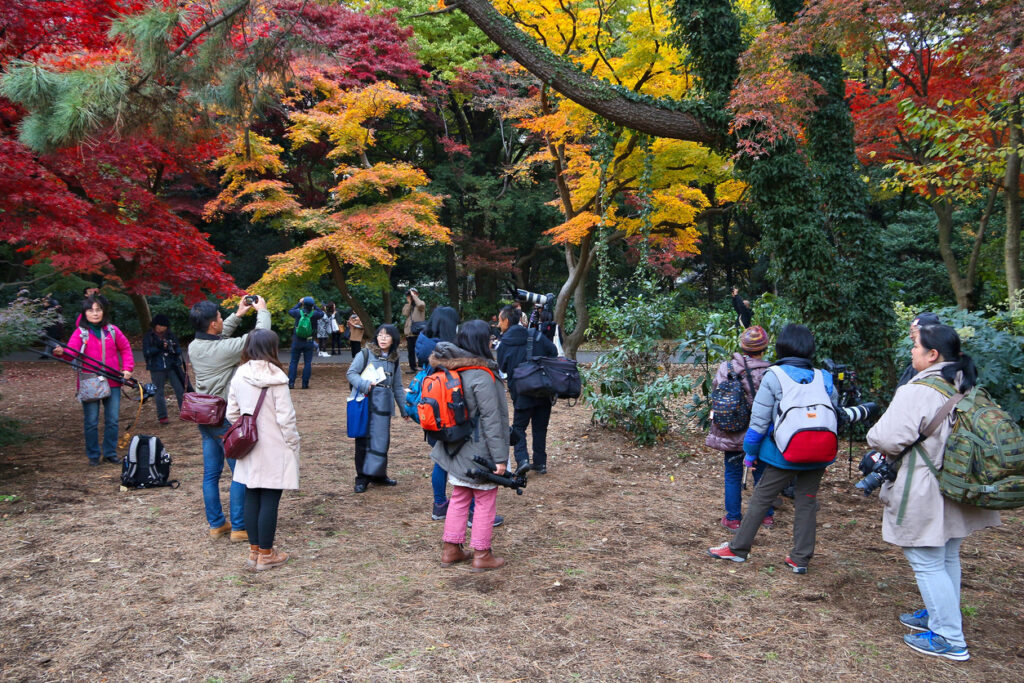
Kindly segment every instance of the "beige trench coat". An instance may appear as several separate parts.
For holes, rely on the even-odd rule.
[[[239,367],[229,387],[227,418],[233,423],[243,413],[253,413],[263,387],[268,388],[257,422],[259,439],[252,451],[244,458],[237,460],[232,480],[251,488],[284,489],[298,489],[299,465],[299,436],[296,425],[296,416],[287,384],[289,378],[281,369],[265,361],[249,361]]]
[[[919,454],[912,458],[909,451],[903,458],[896,480],[882,484],[879,495],[884,505],[882,532],[884,541],[903,547],[940,547],[950,539],[967,537],[972,531],[1001,524],[998,512],[955,502],[941,495],[937,480]],[[946,398],[933,388],[913,384],[914,380],[937,375],[947,362],[934,365],[918,373],[911,382],[898,388],[889,407],[867,434],[867,440],[870,446],[890,456],[899,454],[902,449],[915,441],[920,433],[946,402]],[[952,416],[921,444],[936,469],[942,466],[944,445],[952,429]],[[897,518],[909,479],[910,485],[902,521]]]

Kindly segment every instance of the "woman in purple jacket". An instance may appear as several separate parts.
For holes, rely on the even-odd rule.
[[[109,322],[109,303],[104,296],[96,294],[85,298],[82,307],[82,315],[66,346],[72,358],[84,357],[120,370],[124,379],[130,379],[134,366],[134,360],[128,340],[122,331]],[[118,463],[117,448],[121,383],[108,379],[110,394],[105,398],[82,403],[84,418],[84,432],[87,456],[91,466],[99,465],[101,455],[107,462]],[[99,414],[102,403],[104,417],[104,433],[101,450],[98,432]],[[53,354],[59,356],[64,354],[64,348],[56,347]],[[88,361],[83,368],[83,373],[89,373]]]
[[[707,447],[724,452],[724,499],[726,514],[721,520],[721,525],[733,531],[739,529],[741,518],[743,461],[743,441],[747,429],[735,432],[725,432],[712,422],[706,442]],[[741,352],[733,354],[731,359],[720,364],[713,382],[714,389],[727,379],[730,367],[733,373],[739,376],[747,402],[752,405],[763,376],[770,364],[761,358],[768,344],[768,335],[759,325],[745,329],[740,338]],[[769,509],[761,522],[766,528],[774,524],[773,509]],[[754,470],[754,484],[758,482],[763,469],[763,464]]]

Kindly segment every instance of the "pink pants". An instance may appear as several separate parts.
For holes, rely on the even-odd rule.
[[[475,499],[475,507],[470,547],[476,550],[486,550],[491,548],[493,525],[496,509],[497,488],[482,490],[459,486],[454,486],[447,510],[443,540],[450,543],[464,544],[470,503]]]

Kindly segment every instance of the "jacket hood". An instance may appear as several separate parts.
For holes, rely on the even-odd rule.
[[[742,369],[744,361],[745,360],[747,368],[751,370],[758,368],[765,368],[770,367],[770,363],[762,358],[754,358],[746,355],[740,352],[734,352],[731,359],[733,362],[733,366],[734,370]]]
[[[457,370],[463,367],[477,365],[487,367],[497,374],[498,367],[495,361],[478,357],[450,342],[441,341],[437,343],[429,359],[430,365],[434,367],[443,367],[450,370]]]
[[[365,345],[369,352],[375,357],[379,357],[384,355],[382,351],[377,344],[372,342]],[[386,358],[391,361],[398,361],[398,345],[395,341],[386,356]]]
[[[528,339],[528,329],[518,324],[512,324],[500,337],[500,343],[509,346],[525,346]]]
[[[258,388],[262,388],[280,384],[287,384],[288,376],[283,370],[267,361],[253,360],[241,365],[235,374],[249,384]]]

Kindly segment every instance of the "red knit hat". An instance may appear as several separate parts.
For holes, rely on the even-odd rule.
[[[752,326],[745,329],[740,338],[740,347],[744,352],[751,353],[759,353],[765,350],[768,345],[768,335],[762,327],[758,326]]]

